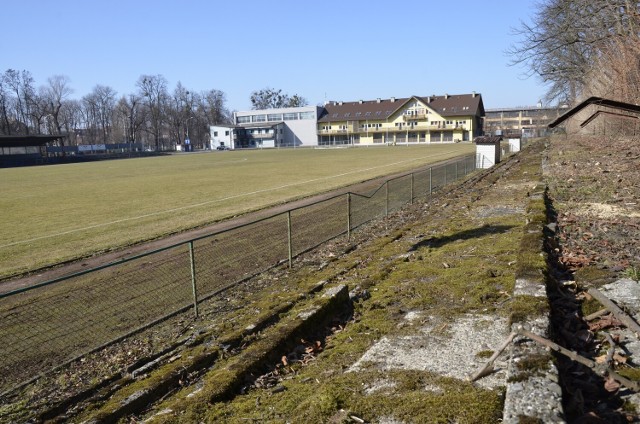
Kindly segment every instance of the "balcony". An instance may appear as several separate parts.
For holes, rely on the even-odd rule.
[[[426,113],[417,113],[413,114],[407,114],[403,115],[403,119],[404,121],[421,120],[427,119],[427,117],[428,117]]]
[[[318,129],[317,131],[318,135],[328,135],[345,134],[349,132],[352,133],[356,132],[355,130],[339,129]]]
[[[421,131],[465,131],[467,130],[466,126],[451,124],[429,125],[425,122],[422,122],[412,126],[407,125],[399,126],[371,127],[352,127],[348,129],[318,129],[316,134],[320,135],[356,134],[401,133]]]

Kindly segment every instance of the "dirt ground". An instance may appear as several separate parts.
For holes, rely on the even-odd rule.
[[[640,274],[640,141],[629,139],[613,139],[602,137],[557,136],[553,138],[543,167],[557,224],[557,237],[547,246],[555,263],[554,277],[559,283],[559,291],[551,295],[553,319],[559,343],[596,361],[603,359],[605,353],[613,348],[607,340],[617,340],[615,350],[621,353],[613,363],[617,371],[637,378],[636,369],[639,353],[626,341],[622,325],[608,314],[599,319],[585,320],[587,316],[603,307],[586,292],[590,288],[598,288],[623,278],[638,282]],[[564,385],[565,412],[569,422],[636,422],[637,401],[622,387],[611,385],[582,366],[559,357]],[[621,409],[630,411],[630,416],[614,412]],[[637,316],[638,310],[627,310],[633,316]]]
[[[596,137],[560,137],[554,138],[549,153],[547,171],[550,195],[556,210],[562,248],[558,259],[571,271],[577,271],[586,266],[593,266],[620,276],[640,267],[640,141],[619,139],[614,140]]]

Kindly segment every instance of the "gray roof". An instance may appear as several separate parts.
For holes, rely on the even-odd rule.
[[[583,101],[547,125],[550,128],[554,128],[569,118],[588,106],[593,104],[596,105],[609,107],[629,112],[640,113],[640,106],[633,104],[617,101],[593,96]]]

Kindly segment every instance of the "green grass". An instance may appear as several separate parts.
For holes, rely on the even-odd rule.
[[[473,144],[313,150],[306,149],[220,152],[26,168],[0,169],[0,278],[6,277],[72,259],[158,237],[297,198],[304,197],[375,177],[408,170],[474,151]]]

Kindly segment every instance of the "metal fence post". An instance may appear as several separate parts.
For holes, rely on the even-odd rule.
[[[458,163],[460,162],[456,161],[455,164],[455,176],[454,180],[457,180],[459,178],[458,173]]]
[[[189,241],[189,251],[190,259],[191,275],[192,289],[193,293],[195,317],[198,318],[199,314],[198,307],[198,300],[197,289],[196,278],[195,259],[193,241]]]
[[[389,210],[389,198],[388,179],[385,183],[385,216],[388,216]]]
[[[410,193],[411,197],[410,198],[410,204],[413,204],[414,196],[414,173],[411,173],[410,189]]]
[[[347,232],[348,240],[350,240],[351,228],[351,194],[349,191],[347,194]]]
[[[429,170],[429,193],[431,196],[432,192],[432,167],[430,167]]]
[[[448,185],[447,184],[447,169],[448,167],[445,163],[444,168],[444,186]]]
[[[292,235],[291,214],[291,210],[287,211],[287,218],[288,240],[288,256],[289,268],[292,268],[292,259],[293,255],[292,242]]]
[[[464,174],[466,177],[467,173],[467,163],[465,163],[469,160],[468,159],[464,159],[463,164],[464,162]]]

